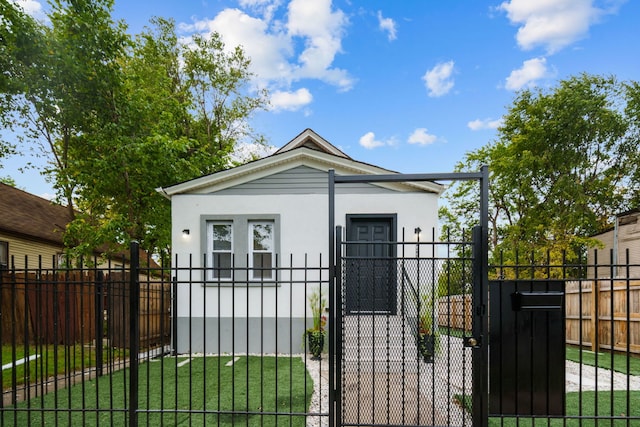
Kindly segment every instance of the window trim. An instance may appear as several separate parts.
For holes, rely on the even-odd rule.
[[[0,246],[3,246],[6,258],[4,261],[0,258],[0,269],[8,269],[9,267],[9,262],[10,258],[9,253],[9,241],[5,241],[3,240],[1,241],[0,242]]]
[[[233,223],[233,230],[232,257],[234,268],[233,278],[229,280],[212,279],[207,273],[203,271],[203,286],[233,286],[237,282],[239,286],[277,286],[277,272],[268,279],[252,279],[250,267],[247,262],[249,251],[249,222],[271,221],[274,227],[273,238],[274,247],[272,261],[275,271],[276,259],[280,255],[281,229],[280,222],[281,214],[246,214],[228,215],[212,214],[200,216],[200,255],[205,254],[205,260],[208,252],[208,223],[213,222],[219,222],[228,221]]]

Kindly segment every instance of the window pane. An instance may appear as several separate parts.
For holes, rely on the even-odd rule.
[[[252,269],[254,279],[272,279],[272,253],[254,253],[253,256],[253,271]]]
[[[0,265],[4,266],[8,266],[8,242],[0,242]]]
[[[232,258],[230,253],[213,253],[213,278],[218,279],[231,279],[231,258]]]
[[[267,223],[253,223],[253,250],[264,251],[273,251],[273,224]]]
[[[213,224],[213,251],[230,251],[232,248],[232,229],[231,224]]]

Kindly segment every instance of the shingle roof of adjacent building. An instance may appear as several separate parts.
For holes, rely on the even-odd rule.
[[[68,208],[54,203],[48,200],[26,192],[0,182],[0,231],[46,241],[62,245],[62,240],[64,229],[71,219]]]

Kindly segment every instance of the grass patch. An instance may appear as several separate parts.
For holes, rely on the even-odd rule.
[[[598,367],[611,370],[625,374],[636,375],[640,376],[640,357],[630,353],[627,364],[627,355],[622,353],[618,353],[602,352],[597,354],[597,363]],[[591,366],[596,366],[596,353],[584,350],[574,346],[566,346],[566,359],[578,363],[582,362],[583,364]],[[440,335],[446,335],[459,338],[463,338],[472,334],[459,329],[449,328],[445,326],[439,326]],[[582,353],[582,360],[580,360],[580,353]]]
[[[464,330],[455,328],[450,328],[445,326],[441,326],[438,328],[440,335],[445,335],[459,338],[463,338],[471,335],[471,331],[465,332]]]
[[[21,385],[27,382],[34,383],[55,375],[75,372],[96,366],[96,348],[80,344],[70,346],[56,345],[49,345],[29,346],[26,351],[24,346],[15,347],[15,361],[37,354],[38,358],[13,367],[8,368],[2,371],[2,385],[5,390],[13,386],[14,368],[15,370],[15,385]],[[102,359],[103,364],[127,357],[127,350],[104,347]],[[5,344],[2,348],[2,365],[9,364],[14,361],[13,347]]]
[[[165,358],[139,366],[139,409],[138,420],[140,425],[171,425],[262,426],[289,425],[303,427],[306,423],[304,414],[309,406],[313,389],[313,383],[302,360],[298,357],[241,357],[231,366],[225,366],[232,357],[198,357],[189,361],[184,358]],[[116,425],[126,425],[128,417],[123,408],[128,407],[128,393],[129,369],[124,369],[112,375],[89,381],[19,404],[15,414],[3,411],[4,422],[13,423],[15,418],[17,425],[40,424],[44,419],[62,426],[107,424]],[[55,408],[71,408],[75,411],[55,414]],[[25,411],[29,406],[33,411]],[[167,412],[160,413],[160,408]]]
[[[529,417],[514,418],[516,417],[489,418],[489,426],[502,427],[530,426],[571,427],[593,427],[598,426],[617,427],[640,426],[640,419],[635,420],[617,419],[611,418],[607,419],[569,418],[573,417],[598,417],[626,417],[631,416],[640,417],[640,408],[636,402],[640,402],[640,391],[631,391],[629,396],[630,405],[627,409],[627,391],[614,391],[612,396],[610,391],[583,391],[580,403],[580,392],[571,392],[566,394],[566,419],[545,417],[536,419]],[[610,407],[613,399],[613,413]],[[596,414],[596,405],[598,409]]]
[[[607,352],[597,354],[597,363],[600,368],[610,369],[625,374],[636,375],[640,375],[640,358],[632,355],[629,356],[629,364],[627,367],[627,358],[626,354],[612,354]],[[581,350],[579,348],[571,346],[567,346],[566,351],[566,359],[579,363]],[[596,353],[582,350],[582,363],[591,366],[596,366]]]

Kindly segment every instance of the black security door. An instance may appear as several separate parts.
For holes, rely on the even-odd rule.
[[[347,240],[353,244],[348,245],[347,256],[350,266],[349,271],[346,302],[347,314],[354,313],[375,313],[396,314],[396,292],[395,243],[395,216],[365,215],[347,215]]]

